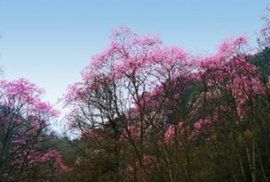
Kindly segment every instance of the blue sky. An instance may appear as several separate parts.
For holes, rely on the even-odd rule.
[[[112,30],[122,25],[126,25],[140,33],[158,33],[165,44],[171,44],[179,46],[194,53],[211,53],[220,41],[228,37],[245,34],[253,38],[261,23],[260,19],[267,4],[267,0],[228,0],[224,1],[212,0],[138,0],[134,1],[122,0],[0,0],[0,64],[4,70],[4,77],[8,79],[15,79],[24,77],[37,84],[41,87],[47,90],[46,98],[53,103],[64,94],[68,85],[80,79],[80,72],[88,63],[91,57],[105,48],[109,41],[109,37]]]

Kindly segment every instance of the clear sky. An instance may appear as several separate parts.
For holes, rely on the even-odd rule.
[[[4,70],[4,77],[8,79],[15,79],[20,77],[24,77],[37,84],[41,87],[47,90],[46,98],[53,103],[64,94],[68,85],[80,79],[80,72],[87,64],[92,56],[105,48],[109,41],[110,32],[114,29],[121,25],[125,25],[129,26],[136,31],[142,33],[158,33],[165,44],[171,44],[179,46],[194,53],[209,53],[213,51],[220,41],[228,37],[245,34],[251,37],[254,37],[261,24],[260,18],[268,1],[266,0],[177,0],[135,0],[131,1],[125,0],[0,0],[0,64]]]

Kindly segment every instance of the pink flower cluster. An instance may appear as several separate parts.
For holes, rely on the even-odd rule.
[[[51,150],[43,154],[41,154],[37,156],[31,156],[30,159],[30,164],[35,165],[33,164],[39,163],[43,163],[47,162],[51,160],[55,160],[55,161],[57,165],[63,172],[67,172],[69,169],[68,167],[63,164],[62,159],[60,152],[59,152],[55,150]]]
[[[139,138],[137,137],[141,137],[140,136],[141,131],[140,133],[140,127],[136,124],[130,124],[129,126],[128,124],[127,130],[125,130],[122,134],[120,138],[122,140],[128,139],[130,137],[134,139]]]
[[[164,135],[164,143],[168,144],[169,143],[173,142],[174,138],[178,136],[178,137],[185,138],[186,138],[187,134],[187,133],[189,130],[189,129],[185,123],[181,122],[177,123],[179,124],[171,125],[170,124],[166,131]]]

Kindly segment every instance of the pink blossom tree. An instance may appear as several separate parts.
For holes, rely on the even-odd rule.
[[[46,148],[44,144],[48,139],[46,133],[48,130],[49,121],[57,116],[58,112],[48,103],[42,101],[41,96],[44,91],[39,88],[35,85],[24,79],[21,79],[13,81],[2,80],[0,82],[0,177],[1,181],[9,181],[30,179],[30,176],[38,178],[37,169],[40,164],[49,162],[54,160],[59,168],[63,170],[67,169],[61,161],[61,156],[59,152]]]
[[[139,35],[124,26],[113,33],[111,43],[107,49],[93,58],[88,66],[82,71],[82,80],[70,86],[66,99],[67,106],[71,107],[71,111],[67,118],[71,128],[81,131],[83,144],[88,149],[82,148],[82,153],[73,171],[86,169],[94,174],[90,179],[95,180],[107,180],[154,181],[159,178],[169,181],[188,181],[209,180],[216,181],[226,178],[232,180],[247,180],[266,179],[265,168],[262,158],[264,149],[257,148],[260,141],[255,138],[256,133],[262,137],[259,131],[266,125],[269,115],[264,112],[264,117],[261,117],[260,110],[269,102],[269,80],[263,81],[258,69],[253,63],[246,37],[241,37],[225,40],[214,55],[205,57],[198,57],[192,56],[178,47],[164,46],[158,36]],[[78,179],[84,179],[78,174]]]

